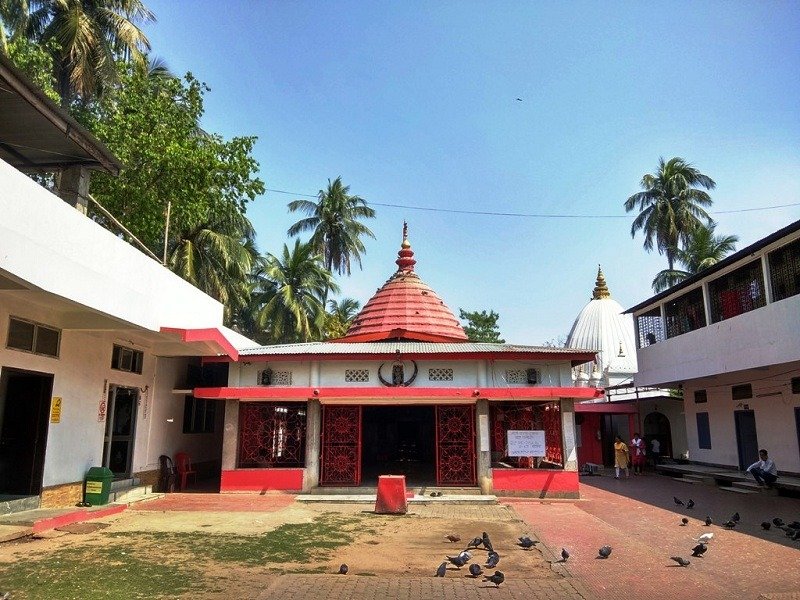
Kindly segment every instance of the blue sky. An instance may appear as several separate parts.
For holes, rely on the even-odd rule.
[[[177,74],[189,71],[210,85],[203,128],[227,136],[258,135],[255,151],[267,188],[313,194],[340,174],[353,192],[375,203],[461,210],[548,215],[586,215],[582,218],[482,216],[375,206],[379,217],[368,224],[378,239],[368,240],[363,269],[340,281],[344,294],[365,302],[393,271],[404,219],[408,221],[418,272],[453,311],[493,309],[500,313],[500,329],[508,342],[538,344],[567,334],[577,313],[590,298],[598,263],[603,266],[613,297],[627,308],[651,296],[650,281],[667,263],[661,255],[644,253],[641,236],[630,238],[631,220],[622,207],[645,173],[654,171],[659,157],[683,156],[716,180],[714,212],[800,203],[800,4],[788,2],[570,2],[280,2],[148,0],[159,21],[145,28],[154,50]],[[289,226],[300,217],[285,210],[293,196],[268,192],[248,207],[262,252],[280,253]],[[783,209],[715,214],[719,233],[739,235],[739,249],[800,217],[800,204]]]

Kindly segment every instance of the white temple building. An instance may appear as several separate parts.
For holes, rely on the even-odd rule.
[[[576,404],[577,427],[582,432],[578,455],[579,463],[613,464],[613,440],[616,434],[629,441],[636,432],[641,434],[650,449],[651,439],[658,438],[662,456],[680,457],[687,448],[682,398],[670,396],[670,390],[636,385],[637,359],[633,319],[611,295],[602,270],[599,266],[591,299],[581,310],[574,321],[566,342],[567,348],[585,348],[597,350],[596,360],[573,368],[573,375],[577,387],[596,387],[605,389],[605,397]]]

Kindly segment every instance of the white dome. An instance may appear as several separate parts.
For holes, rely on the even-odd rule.
[[[606,375],[608,385],[614,385],[625,382],[630,383],[637,370],[636,351],[634,341],[634,329],[632,315],[622,314],[624,309],[619,303],[611,298],[602,270],[598,268],[598,274],[592,300],[582,309],[575,320],[566,342],[566,347],[588,349],[598,351],[596,363],[596,367]]]

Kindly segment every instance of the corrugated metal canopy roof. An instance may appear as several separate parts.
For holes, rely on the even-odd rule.
[[[97,139],[48,97],[19,71],[13,65],[8,58],[0,54],[0,159],[23,171],[56,171],[66,167],[80,165],[95,169],[101,169],[114,175],[118,174],[122,166],[118,159]]]

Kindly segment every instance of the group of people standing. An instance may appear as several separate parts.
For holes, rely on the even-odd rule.
[[[626,478],[630,476],[630,467],[633,468],[634,475],[641,475],[643,467],[645,463],[647,453],[645,443],[638,433],[635,433],[629,445],[617,434],[614,445],[615,463],[615,479],[620,479],[620,470],[624,469]],[[660,441],[656,438],[651,439],[651,455],[656,464],[660,455]]]

